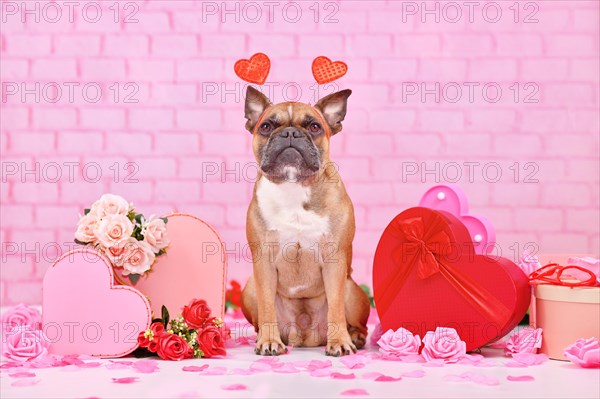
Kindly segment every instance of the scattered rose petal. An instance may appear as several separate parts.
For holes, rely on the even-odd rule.
[[[35,385],[39,383],[41,381],[38,379],[19,379],[11,383],[11,386],[16,387],[27,387]]]
[[[133,364],[133,368],[139,372],[142,373],[153,373],[159,370],[158,363],[156,360],[152,359],[141,359],[143,360],[139,360]]]
[[[401,376],[403,377],[412,378],[420,378],[424,377],[426,373],[422,370],[414,370],[412,371],[403,373]]]
[[[507,380],[510,381],[520,382],[529,381],[534,381],[535,379],[534,377],[529,375],[515,376],[509,376],[511,375],[507,376]]]
[[[320,360],[311,360],[307,367],[307,369],[311,371],[319,369],[328,368],[332,366],[332,362],[329,360],[322,361]]]
[[[116,363],[109,363],[105,364],[105,366],[106,368],[111,370],[126,369],[130,368],[130,365],[129,365],[122,363],[114,362]]]
[[[256,374],[257,372],[257,371],[246,369],[237,368],[232,370],[231,369],[231,374],[236,375],[249,375]]]
[[[182,371],[189,372],[199,372],[204,370],[210,366],[207,364],[205,364],[201,366],[184,366],[182,369]]]
[[[442,367],[446,364],[445,363],[444,359],[433,359],[423,364],[424,367]]]
[[[520,353],[513,354],[513,359],[515,362],[529,366],[535,365],[539,365],[547,361],[548,357],[544,354]]]
[[[91,362],[85,363],[83,362],[75,365],[79,367],[80,368],[95,368],[100,366],[102,364],[99,362]]]
[[[282,367],[275,368],[273,371],[279,373],[299,373],[302,371],[298,369],[291,363],[284,363]]]
[[[124,384],[128,384],[132,383],[137,382],[139,378],[137,377],[125,377],[121,378],[112,378],[113,382],[115,383]]]
[[[34,373],[29,372],[25,371],[21,371],[23,372],[17,372],[9,373],[9,377],[16,378],[21,378],[34,377],[37,375]]]
[[[369,396],[369,393],[364,389],[348,389],[350,390],[346,390],[340,393],[340,395],[345,396]]]
[[[247,390],[247,386],[243,384],[232,384],[228,385],[225,385],[221,386],[221,389],[225,390],[234,391],[243,390]]]
[[[310,374],[311,376],[316,377],[322,377],[329,376],[333,373],[332,372],[329,368],[323,368],[321,369],[316,369],[311,371]]]
[[[371,372],[363,374],[361,378],[365,379],[369,379],[373,380],[379,377],[383,376],[383,374],[379,372]]]
[[[333,379],[355,379],[356,377],[354,373],[345,374],[337,372],[333,372],[332,371],[331,376]]]
[[[370,360],[370,359],[363,355],[359,354],[354,354],[352,355],[346,356],[340,359],[340,362],[350,369],[356,369],[363,368]]]
[[[396,378],[389,376],[383,375],[378,377],[374,380],[377,382],[392,382],[401,380],[401,377]]]
[[[224,367],[213,367],[205,370],[200,373],[200,375],[213,376],[217,376],[226,374],[228,368]]]
[[[291,363],[296,367],[308,369],[310,362],[308,361],[295,361]]]
[[[269,371],[273,369],[273,365],[272,364],[258,361],[254,361],[250,366],[250,370],[255,371]]]

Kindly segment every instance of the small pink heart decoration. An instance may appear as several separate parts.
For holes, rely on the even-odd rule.
[[[139,291],[131,287],[114,285],[113,269],[108,260],[101,254],[92,248],[80,248],[68,252],[58,259],[46,272],[43,282],[43,330],[50,343],[49,353],[67,355],[71,354],[96,356],[101,358],[125,356],[138,347],[137,338],[139,332],[148,328],[151,322],[151,314],[149,302]]]
[[[438,185],[429,189],[422,197],[419,203],[419,206],[437,210],[445,211],[457,217],[467,228],[473,242],[475,253],[481,255],[489,254],[494,250],[496,237],[494,226],[489,220],[482,216],[469,215],[468,201],[467,197],[463,190],[457,186],[449,185]]]
[[[215,317],[223,317],[225,302],[226,270],[226,255],[222,241],[214,229],[204,221],[189,214],[176,213],[167,216],[168,221],[167,226],[171,242],[164,255],[158,258],[150,273],[141,277],[135,284],[121,274],[121,268],[115,268],[117,280],[122,283],[135,287],[149,299],[153,313],[158,318],[161,314],[161,307],[165,305],[173,317],[181,313],[182,308],[195,298],[202,298],[206,301]]]

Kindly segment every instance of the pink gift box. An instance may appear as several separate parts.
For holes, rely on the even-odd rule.
[[[534,288],[535,304],[535,317],[533,321],[534,327],[543,329],[541,352],[547,354],[550,358],[558,360],[567,360],[563,355],[565,348],[580,338],[600,337],[600,287],[577,287],[573,288],[553,285],[539,285]]]

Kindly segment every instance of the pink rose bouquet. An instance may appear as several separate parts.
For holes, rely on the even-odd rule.
[[[377,342],[379,346],[379,351],[385,355],[393,357],[400,357],[410,355],[418,355],[421,344],[421,338],[417,335],[413,335],[408,329],[400,328],[395,331],[391,330],[391,329],[384,333]]]
[[[421,354],[428,362],[435,359],[441,359],[446,363],[455,363],[466,354],[466,343],[461,340],[456,330],[451,328],[437,327],[435,332],[431,331],[427,332],[423,340],[424,345]]]
[[[75,242],[82,245],[92,245],[98,249],[106,255],[114,267],[123,267],[123,274],[135,284],[142,275],[150,270],[157,256],[164,254],[171,241],[166,227],[167,219],[157,217],[153,215],[146,219],[143,214],[137,213],[132,204],[128,203],[123,197],[111,194],[104,194],[88,208],[80,218],[75,234]]]
[[[529,353],[536,354],[542,343],[542,329],[539,328],[535,329],[528,327],[517,329],[509,338],[505,344],[505,355],[508,356],[519,353]]]
[[[586,368],[600,368],[600,346],[598,338],[593,337],[586,339],[578,339],[576,342],[565,349],[564,355],[567,359],[581,367]]]

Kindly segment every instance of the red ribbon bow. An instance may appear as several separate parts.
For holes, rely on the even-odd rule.
[[[533,272],[529,275],[530,285],[539,285],[543,284],[563,286],[571,287],[588,286],[592,287],[597,285],[597,278],[595,274],[589,270],[576,266],[562,266],[556,263],[551,263]],[[584,280],[578,276],[569,275],[569,271],[573,271],[574,269],[588,276],[588,278]],[[563,280],[563,274],[565,275]]]
[[[407,278],[412,269],[417,268],[417,277],[423,279],[439,274],[479,313],[487,319],[491,320],[498,316],[507,320],[511,311],[492,294],[478,282],[455,266],[444,261],[445,257],[456,249],[461,249],[451,235],[451,231],[447,229],[449,222],[439,214],[435,213],[428,218],[426,225],[421,217],[412,218],[400,221],[393,225],[392,233],[403,242],[392,252],[392,258],[398,266],[384,282],[381,290],[382,294],[377,302],[377,306],[382,315],[390,307]],[[473,256],[472,252],[466,257]]]

